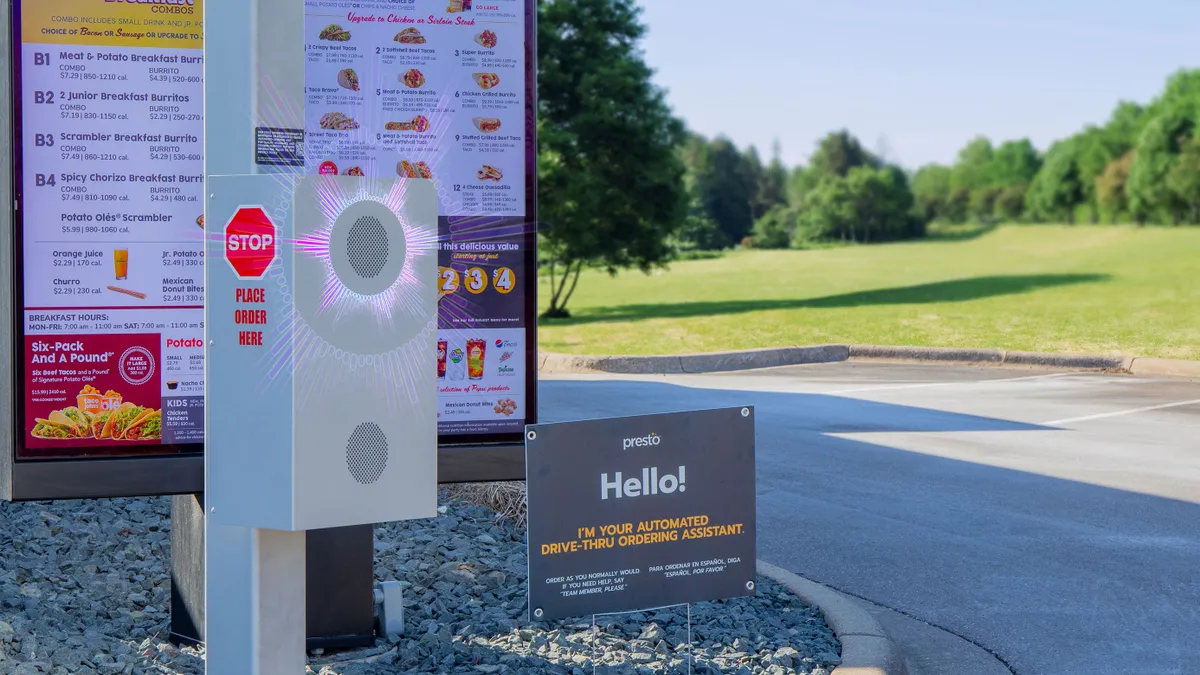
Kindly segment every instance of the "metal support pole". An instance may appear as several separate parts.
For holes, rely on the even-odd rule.
[[[206,672],[211,674],[242,673],[249,675],[273,675],[304,672],[306,662],[305,637],[306,533],[214,525],[209,521],[206,526],[206,576],[214,582],[206,585]]]

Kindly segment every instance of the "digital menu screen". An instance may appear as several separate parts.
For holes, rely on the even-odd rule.
[[[525,0],[306,0],[304,169],[309,173],[390,177],[434,181],[439,195],[439,256],[438,409],[439,435],[444,439],[521,434],[533,408],[533,326],[535,280],[528,278],[534,242],[532,183],[535,168],[531,16]]]
[[[180,0],[155,4],[82,0],[27,0],[14,4],[16,195],[17,304],[23,335],[17,349],[17,385],[25,390],[18,404],[18,459],[97,455],[148,455],[202,450],[204,374],[203,326],[203,72],[201,0]]]
[[[202,0],[119,2],[87,0],[17,0],[13,5],[15,234],[17,323],[23,330],[13,354],[16,373],[19,460],[95,456],[138,456],[202,452],[204,399],[203,92]],[[306,0],[305,90],[304,171],[434,180],[440,197],[439,326],[437,358],[439,442],[464,443],[513,440],[536,415],[535,264],[533,0]],[[269,144],[300,142],[286,129],[259,139],[260,164],[279,163]]]

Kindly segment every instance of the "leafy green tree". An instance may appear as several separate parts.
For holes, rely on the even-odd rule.
[[[1130,207],[1126,189],[1129,173],[1136,156],[1135,151],[1130,150],[1121,157],[1111,162],[1101,175],[1096,179],[1096,191],[1098,203],[1110,214],[1112,222],[1116,223],[1122,213],[1127,211]],[[1144,220],[1144,214],[1134,214],[1135,219],[1140,225]]]
[[[1178,223],[1188,206],[1167,183],[1168,176],[1187,139],[1191,136],[1196,121],[1181,110],[1169,110],[1150,120],[1140,135],[1136,149],[1136,158],[1130,170],[1126,188],[1131,210],[1136,214],[1156,214],[1163,215]]]
[[[645,31],[635,0],[538,0],[539,77],[538,82],[539,181],[538,185],[540,236],[550,268],[550,305],[545,316],[568,317],[567,306],[585,266],[598,266],[612,273],[635,266],[646,273],[671,255],[669,240],[685,220],[687,196],[683,180],[684,167],[677,150],[685,135],[682,123],[673,117],[661,90],[655,87],[637,46]]]
[[[954,220],[949,208],[950,188],[952,170],[948,167],[935,164],[930,164],[919,169],[915,174],[912,181],[912,189],[916,203],[915,207],[918,215],[926,221],[941,220]]]
[[[1029,184],[1034,178],[1041,167],[1041,157],[1028,138],[1003,143],[995,149],[987,172],[990,186],[1004,188]]]
[[[1190,224],[1200,224],[1200,137],[1193,137],[1184,144],[1178,157],[1168,171],[1166,177],[1167,186],[1172,192],[1177,200],[1187,208]]]
[[[755,223],[752,236],[755,248],[772,249],[781,249],[788,248],[791,244],[797,228],[799,215],[796,209],[781,204],[777,204]]]
[[[810,194],[809,200],[800,219],[799,227],[808,239],[835,239],[867,243],[917,237],[924,235],[924,222],[912,214],[913,198],[904,173],[897,167],[876,168],[868,166],[860,166],[851,169],[845,178],[827,174]]]
[[[729,139],[719,136],[706,145],[696,172],[697,193],[709,218],[716,222],[725,236],[726,245],[732,245],[748,235],[753,225],[753,199],[758,189],[754,168],[747,168],[745,157]]]
[[[1053,145],[1048,152],[1043,166],[1031,185],[1027,195],[1027,211],[1036,218],[1047,220],[1064,220],[1069,223],[1074,223],[1074,207],[1081,201],[1083,193],[1076,157],[1076,148],[1072,142],[1060,142]]]
[[[996,205],[999,198],[1003,192],[1003,188],[987,186],[975,189],[970,192],[969,211],[976,219],[982,222],[986,222],[990,220],[996,209]]]
[[[951,185],[951,190],[964,189],[970,191],[991,185],[992,181],[991,170],[994,151],[991,143],[986,137],[977,137],[971,141],[960,151],[956,162],[952,168]]]
[[[809,169],[816,172],[819,177],[830,176],[846,177],[852,168],[865,166],[875,168],[880,166],[881,162],[870,152],[863,147],[858,139],[844,129],[827,135],[818,142],[818,147],[811,160]]]
[[[789,174],[782,161],[780,143],[775,140],[772,150],[772,159],[765,169],[759,181],[755,209],[760,216],[765,214],[776,206],[788,204],[788,190]]]
[[[1015,221],[1020,220],[1024,212],[1028,188],[1027,184],[1023,183],[1002,188],[997,188],[998,192],[994,202],[994,214],[996,218],[1006,221]]]

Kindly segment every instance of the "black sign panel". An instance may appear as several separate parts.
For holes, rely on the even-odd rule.
[[[753,408],[726,409],[527,426],[526,457],[528,497],[529,599],[531,618],[540,620],[643,609],[753,594],[756,565],[755,441]]]

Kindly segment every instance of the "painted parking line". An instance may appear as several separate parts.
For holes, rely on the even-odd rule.
[[[1200,404],[1200,399],[1195,399],[1191,400],[1175,402],[1137,408],[1063,419],[1056,420],[1040,423],[1045,426],[1055,426],[1093,420],[1127,415],[1171,408]]]
[[[838,395],[852,393],[912,389],[962,385],[975,385],[997,383],[1048,379],[1080,374],[1080,372],[1065,372],[1007,378],[942,382],[908,384],[902,385],[887,385],[830,391],[829,394]]]

